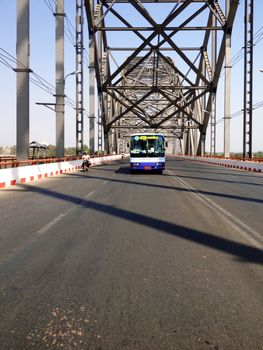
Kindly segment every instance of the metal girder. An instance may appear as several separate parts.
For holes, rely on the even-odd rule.
[[[232,30],[233,25],[235,17],[239,4],[239,0],[232,0],[230,4],[229,10],[228,12],[227,19],[221,44],[217,58],[215,67],[213,80],[211,84],[211,93],[210,93],[206,103],[205,110],[211,112],[212,108],[212,103],[214,95],[213,92],[215,93],[217,88],[218,83],[222,69],[225,58],[227,38],[231,36]],[[209,114],[205,114],[203,120],[203,126],[201,130],[201,136],[199,140],[198,153],[201,154],[201,151],[203,138],[206,134],[207,128],[209,122],[210,116]],[[230,61],[226,63],[226,69],[231,69],[229,66]],[[225,113],[225,118],[229,118],[229,113]],[[229,0],[225,0],[227,4],[228,1]]]
[[[229,0],[126,0],[105,0],[97,1],[96,8],[92,1],[85,0],[86,13],[88,18],[90,37],[94,38],[95,55],[94,66],[96,74],[98,93],[102,97],[97,100],[103,105],[99,108],[105,133],[109,133],[110,129],[117,130],[124,130],[122,135],[133,129],[167,130],[171,137],[188,138],[191,151],[200,152],[203,147],[209,121],[212,116],[215,125],[215,99],[218,82],[226,52],[226,38],[230,35],[238,5],[238,0],[232,0],[229,5]],[[191,37],[192,45],[185,46],[182,37],[191,32],[198,34]],[[160,11],[151,12],[151,2],[160,7]],[[121,36],[114,33],[127,33],[129,39],[123,41]],[[120,54],[130,51],[130,54],[124,58]],[[106,107],[105,100],[110,101],[111,108]],[[181,132],[172,133],[172,130],[181,130]],[[131,10],[134,16],[127,16]],[[162,20],[157,14],[162,14]],[[129,38],[133,34],[134,40]],[[193,130],[199,130],[199,134]]]
[[[17,1],[17,70],[16,68],[17,82],[16,112],[17,114],[16,119],[17,133],[16,137],[17,153],[17,160],[25,160],[29,158],[29,84],[29,73],[30,75],[29,62],[30,53],[29,50],[29,23],[30,11],[29,0],[25,0],[21,1]]]
[[[142,31],[152,31],[156,29],[156,27],[152,26],[154,27],[135,27],[131,28],[127,27],[105,27],[103,28],[99,27],[98,26],[97,31],[106,31],[110,32],[117,31]],[[218,27],[209,26],[211,27],[205,26],[199,26],[191,27],[190,26],[182,28],[178,27],[166,27],[165,30],[170,31],[179,31],[177,30],[184,31],[190,31],[197,30],[202,31],[211,30],[216,31],[221,30],[224,28],[222,26]]]
[[[137,126],[129,125],[116,125],[111,127],[113,129],[125,129],[130,128],[134,129],[151,128],[151,126],[146,126],[135,125]],[[161,130],[167,130],[186,129],[197,129],[197,127],[193,126],[184,126],[182,129],[182,126],[166,126],[161,128],[163,129]]]
[[[76,0],[76,60],[76,118],[76,155],[81,155],[83,152],[83,129],[84,102],[83,100],[84,96],[83,71],[83,52],[84,48],[83,45],[83,27],[84,23],[83,12],[83,0]]]
[[[64,0],[60,1],[62,2],[56,1],[56,10],[55,14],[56,20],[56,95],[55,93],[56,100],[56,104],[55,108],[56,112],[56,157],[60,158],[64,157],[64,153],[65,135],[64,136],[65,124],[64,118],[65,110],[65,85],[64,62],[64,7]]]
[[[245,41],[244,50],[244,87],[243,122],[243,158],[247,157],[252,158],[252,129],[253,107],[253,56],[254,38],[253,40],[254,32],[253,28],[254,26],[253,22],[254,14],[254,0],[245,0],[245,13],[244,20],[245,24],[244,33],[244,43]]]

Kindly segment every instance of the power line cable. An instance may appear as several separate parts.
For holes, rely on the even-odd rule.
[[[36,78],[31,77],[29,78],[30,82],[40,88],[44,91],[53,96],[54,96],[56,89],[55,87],[42,77],[34,72],[30,73]],[[5,55],[1,53],[0,54],[0,63],[4,64],[4,65],[13,70],[14,70],[14,67],[6,60],[8,60],[15,64],[19,63],[21,66],[26,68],[26,66],[18,61],[15,57],[2,48],[0,48],[1,51],[5,52]],[[65,104],[75,110],[76,106],[76,102],[72,99],[66,96],[65,100]]]
[[[227,116],[228,118],[232,119],[237,117],[243,114],[243,109],[240,110],[235,112],[234,112],[231,114]],[[263,100],[261,101],[260,101],[256,103],[252,106],[253,110],[255,110],[263,107]],[[219,124],[223,122],[225,118],[225,117],[223,117],[218,120],[217,120],[216,124]]]
[[[75,29],[72,23],[68,17],[66,12],[65,14],[66,25],[65,28],[65,34],[67,38],[71,44],[74,48],[75,50]],[[88,54],[86,49],[84,48],[83,50],[85,55],[84,58],[84,65],[87,67],[85,68],[89,68],[89,54]],[[46,0],[44,0],[44,1],[52,14],[53,15],[54,15],[54,11],[52,7],[53,6],[56,6],[56,0],[52,0],[53,3],[53,5],[49,4],[51,0],[48,0],[49,1],[49,3],[47,3],[47,0]],[[59,7],[61,11],[63,8],[60,2],[58,0],[58,7]]]
[[[44,0],[44,1],[52,14],[53,14],[53,12],[52,5],[51,5],[49,0]]]

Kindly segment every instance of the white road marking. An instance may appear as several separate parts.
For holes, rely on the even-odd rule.
[[[263,249],[263,238],[261,234],[254,230],[239,219],[233,215],[228,212],[209,198],[198,191],[185,181],[176,176],[173,172],[169,170],[169,173],[175,177],[177,181],[181,183],[184,187],[192,191],[192,194],[197,197],[200,201],[216,213],[231,226],[236,230],[247,240],[251,243],[258,248]]]
[[[71,212],[75,209],[75,205],[74,207],[71,207],[67,212],[59,214],[59,215],[52,220],[46,225],[38,231],[37,230],[37,234],[43,234],[47,232],[54,226]],[[92,196],[96,191],[91,191],[86,195],[82,198],[86,199]]]
[[[104,185],[108,183],[110,181],[106,180],[104,181],[103,181],[102,185]]]
[[[88,198],[93,195],[96,191],[92,191],[90,192],[86,195],[84,197],[85,199]]]
[[[68,213],[61,213],[50,222],[41,229],[38,231],[36,232],[39,234],[43,234],[50,230],[50,228],[51,228],[64,218]]]

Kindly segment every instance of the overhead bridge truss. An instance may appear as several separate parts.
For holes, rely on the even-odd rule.
[[[180,140],[181,151],[190,154],[203,154],[209,121],[211,125],[211,151],[215,149],[215,109],[217,88],[222,69],[226,68],[226,92],[230,84],[230,78],[228,73],[231,32],[239,2],[238,0],[161,0],[157,1],[143,0],[104,0],[100,1],[84,0],[89,29],[90,81],[90,93],[94,91],[94,84],[96,86],[100,127],[103,132],[98,132],[99,137],[98,144],[103,145],[107,151],[118,151],[125,142],[125,138],[133,132],[163,132],[169,139]],[[93,93],[90,102],[90,119],[95,117],[95,98]],[[90,134],[94,135],[94,122]],[[225,113],[229,112],[226,106]]]

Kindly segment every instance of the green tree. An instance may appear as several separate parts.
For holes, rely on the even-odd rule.
[[[10,154],[12,155],[16,155],[16,145],[12,145],[14,146],[10,147]]]

